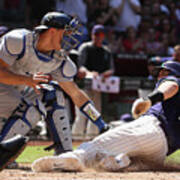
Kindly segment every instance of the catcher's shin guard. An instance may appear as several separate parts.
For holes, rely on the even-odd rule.
[[[23,98],[22,101],[9,118],[5,123],[0,133],[0,142],[4,140],[10,139],[18,134],[25,135],[33,128],[34,128],[39,120],[41,120],[42,115],[43,113],[40,106],[41,106],[39,101],[36,102],[36,105],[30,104],[25,100]]]
[[[59,86],[55,84],[51,84],[53,89],[49,90],[44,89],[43,92],[43,99],[42,101],[45,105],[47,112],[47,118],[45,119],[51,136],[54,142],[54,144],[46,148],[46,150],[51,150],[52,148],[56,150],[55,151],[56,155],[67,151],[71,151],[72,149],[72,142],[70,124],[66,101],[64,94],[61,90]]]
[[[28,140],[28,138],[21,135],[16,135],[16,136],[8,140],[5,140],[0,143],[0,155],[1,153],[0,160],[0,171],[4,169],[7,165],[13,162],[20,154],[24,149],[26,144]]]

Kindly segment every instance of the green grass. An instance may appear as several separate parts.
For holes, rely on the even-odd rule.
[[[22,163],[31,163],[35,160],[39,158],[44,156],[53,155],[53,151],[54,153],[53,149],[52,151],[44,151],[44,147],[47,147],[45,146],[27,146],[20,156],[18,157],[17,162]]]
[[[175,152],[174,153],[167,157],[166,161],[172,162],[180,164],[180,150],[179,150]]]
[[[17,162],[22,163],[31,163],[35,160],[41,157],[47,156],[49,155],[53,155],[54,151],[53,150],[49,151],[44,151],[44,147],[47,147],[45,146],[27,146],[21,155],[18,157]],[[177,151],[171,155],[167,157],[166,161],[173,162],[180,164],[180,150]],[[75,146],[74,149],[76,148]]]
[[[20,156],[18,157],[16,161],[19,163],[31,163],[35,160],[42,157],[46,156],[53,155],[54,151],[54,150],[49,151],[45,151],[44,148],[48,146],[27,146]],[[73,147],[74,149],[77,147]]]

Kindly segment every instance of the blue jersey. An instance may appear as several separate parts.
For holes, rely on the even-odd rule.
[[[177,94],[171,98],[168,99],[168,100],[161,102],[158,103],[154,105],[148,110],[147,114],[156,116],[161,122],[162,127],[164,130],[167,136],[169,145],[170,147],[169,151],[172,152],[180,148],[180,90],[179,90]],[[173,76],[168,76],[166,77],[161,79],[157,82],[156,87],[157,88],[162,82],[167,81],[175,81],[179,85],[179,89],[180,87],[180,79],[177,78]]]

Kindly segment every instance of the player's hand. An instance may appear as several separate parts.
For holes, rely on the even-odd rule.
[[[134,118],[136,119],[143,114],[147,112],[147,111],[151,106],[152,105],[150,100],[148,99],[146,99],[146,100],[142,98],[138,98],[137,101],[136,99],[134,103],[133,103],[131,111]]]
[[[35,74],[31,77],[31,80],[28,85],[34,89],[37,94],[41,93],[40,92],[40,89],[44,87],[40,84],[47,83],[51,80],[52,80],[52,77],[49,75],[44,74],[41,72],[39,72]]]

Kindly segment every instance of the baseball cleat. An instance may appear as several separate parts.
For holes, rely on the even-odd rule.
[[[46,172],[54,170],[57,170],[71,172],[79,172],[83,171],[84,167],[83,163],[81,161],[76,155],[71,152],[66,153],[62,154],[59,156],[52,156],[41,158],[35,161],[32,165],[32,170],[35,172]]]
[[[54,168],[54,163],[56,162],[57,158],[57,156],[45,156],[47,157],[43,157],[38,159],[33,162],[32,167],[32,171],[35,172],[48,172],[53,170]]]
[[[2,141],[0,144],[0,155],[1,153],[0,162],[0,171],[2,170],[14,161],[20,154],[24,149],[26,144],[28,140],[28,138],[21,135],[16,135],[16,136],[8,140]]]
[[[63,154],[58,157],[58,161],[56,163],[55,161],[54,167],[59,169],[63,171],[75,172],[79,172],[83,171],[84,167],[85,168],[82,162],[78,157],[78,156],[73,153],[74,152],[69,152],[64,154]]]

